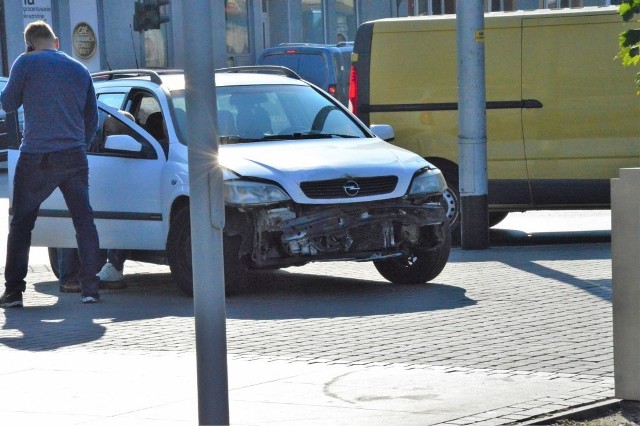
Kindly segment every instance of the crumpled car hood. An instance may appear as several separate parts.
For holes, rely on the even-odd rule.
[[[359,202],[400,197],[405,194],[415,172],[429,164],[426,160],[411,152],[395,146],[376,138],[366,139],[330,139],[262,142],[220,146],[220,165],[242,177],[251,177],[269,180],[279,183],[296,202],[313,204],[351,202]],[[346,178],[384,176],[393,175],[398,177],[398,184],[392,193],[366,197],[322,200],[307,198],[300,188],[300,182],[319,181]]]

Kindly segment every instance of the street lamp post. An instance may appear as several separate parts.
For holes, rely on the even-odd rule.
[[[489,246],[488,223],[488,194],[485,75],[484,34],[484,14],[482,1],[465,1],[457,1],[457,47],[458,69],[458,115],[459,133],[458,140],[460,173],[459,178],[459,187],[461,203],[461,248],[466,249],[485,249]]]
[[[224,207],[222,193],[222,173],[218,161],[218,148],[216,124],[216,101],[213,50],[213,33],[210,0],[190,0],[182,3],[184,20],[186,112],[190,195],[190,209],[197,369],[199,424],[229,425],[226,331],[226,320],[222,231],[224,226]]]

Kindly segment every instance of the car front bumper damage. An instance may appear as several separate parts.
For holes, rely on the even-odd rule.
[[[245,250],[250,251],[253,266],[259,268],[298,265],[313,261],[349,260],[366,261],[408,255],[413,249],[428,250],[439,248],[445,238],[444,232],[449,232],[445,209],[439,198],[417,203],[402,198],[380,202],[306,206],[291,204],[274,208],[253,211],[253,225],[252,248],[247,242],[247,234],[243,237]]]

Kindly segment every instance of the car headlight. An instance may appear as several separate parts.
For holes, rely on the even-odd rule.
[[[269,183],[241,180],[229,180],[224,182],[223,188],[224,194],[224,199],[226,204],[239,206],[246,205],[264,205],[289,200],[290,198],[282,189],[275,185]]]
[[[415,176],[412,181],[409,192],[410,195],[437,193],[442,193],[447,187],[446,182],[440,170],[436,169],[427,169],[427,170]]]

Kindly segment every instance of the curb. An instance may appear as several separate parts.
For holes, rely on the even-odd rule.
[[[619,408],[622,400],[618,399],[609,399],[599,402],[582,406],[541,418],[538,418],[518,424],[527,425],[549,425],[561,420],[587,420],[597,416],[605,415],[608,410]]]

